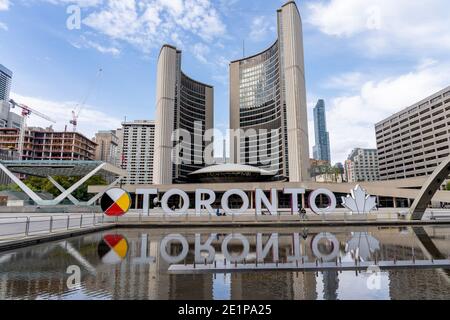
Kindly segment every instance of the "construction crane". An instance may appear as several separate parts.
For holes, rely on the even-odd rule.
[[[71,125],[73,125],[73,132],[76,132],[79,121],[78,122],[81,113],[87,101],[91,95],[94,90],[103,71],[103,69],[99,67],[96,77],[93,82],[90,86],[86,95],[80,104],[75,105],[75,110],[72,111],[72,119],[70,122]]]
[[[24,150],[25,136],[27,128],[27,118],[31,116],[31,115],[35,115],[43,119],[53,123],[57,123],[55,121],[46,115],[25,105],[16,102],[12,99],[8,102],[10,102],[12,108],[16,108],[17,107],[21,109],[22,109],[21,116],[22,114],[23,119],[22,124],[20,130],[19,140],[18,145],[18,149],[19,159],[23,159],[24,157]]]

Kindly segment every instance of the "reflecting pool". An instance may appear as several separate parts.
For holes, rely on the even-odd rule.
[[[0,253],[0,299],[222,299],[306,299],[310,300],[361,299],[450,299],[450,268],[433,267],[433,263],[448,259],[450,252],[450,226],[428,226],[424,227],[379,227],[247,229],[172,229],[168,230],[146,229],[120,229],[87,235],[56,242]],[[323,266],[360,265],[365,263],[372,266],[366,270],[329,268]],[[282,269],[287,265],[302,266],[307,264],[317,266],[317,270],[307,271]],[[430,267],[417,267],[420,261],[426,261]],[[390,264],[394,268],[376,268],[383,263]],[[397,265],[408,261],[410,265],[404,268]],[[205,273],[201,269],[206,266],[213,269]]]

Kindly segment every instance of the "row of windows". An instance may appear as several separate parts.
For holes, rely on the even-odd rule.
[[[402,116],[389,120],[380,125],[376,127],[376,132],[377,136],[391,129],[394,129],[403,124],[409,121],[413,121],[422,115],[429,113],[438,108],[450,102],[450,98],[449,100],[444,101],[444,104],[441,102],[434,105],[428,108],[422,109],[430,104],[428,103],[423,104],[420,106],[412,109],[407,112],[410,116],[402,119],[401,120]],[[444,98],[449,96],[450,91],[444,94]],[[433,102],[437,102],[443,98],[439,97]]]

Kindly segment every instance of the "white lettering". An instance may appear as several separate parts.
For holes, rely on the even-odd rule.
[[[211,205],[215,202],[216,198],[214,191],[207,189],[199,189],[197,190],[196,191],[196,213],[197,215],[201,215],[201,211],[203,207],[206,208],[209,214],[212,215],[214,214],[214,210]],[[207,199],[203,199],[203,195],[207,195],[210,197]]]
[[[292,209],[294,214],[299,214],[298,199],[298,195],[301,194],[305,194],[306,190],[305,189],[295,188],[287,188],[285,189],[284,190],[284,194],[288,194],[292,195]]]
[[[336,209],[337,204],[337,200],[335,195],[330,191],[326,189],[320,189],[316,190],[310,194],[309,203],[311,210],[317,214],[328,214],[332,212]],[[324,195],[328,197],[329,202],[329,206],[326,208],[319,208],[316,203],[316,200],[319,195]]]
[[[163,195],[161,202],[161,204],[163,211],[167,214],[186,214],[190,206],[190,203],[188,195],[184,191],[177,189],[173,189]],[[178,210],[174,210],[170,209],[168,205],[168,201],[171,197],[177,195],[181,197],[183,201],[183,206],[182,208]]]
[[[232,189],[232,190],[227,191],[224,195],[221,202],[222,203],[222,207],[226,213],[226,214],[230,215],[239,214],[245,213],[248,210],[249,206],[249,199],[247,195],[244,191],[236,189]],[[229,199],[232,195],[236,195],[240,196],[243,202],[243,203],[242,207],[238,210],[234,210],[230,209],[228,204],[229,200]]]
[[[256,211],[258,215],[262,215],[262,202],[269,211],[271,215],[277,215],[278,213],[278,201],[277,190],[272,188],[271,193],[271,198],[272,202],[270,202],[268,198],[266,196],[263,190],[259,189],[256,189]]]
[[[156,195],[158,194],[158,190],[156,189],[137,189],[136,192],[137,195],[143,195],[143,214],[149,216],[150,212],[149,214],[150,195]]]

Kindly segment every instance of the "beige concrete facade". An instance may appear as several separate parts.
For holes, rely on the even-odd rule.
[[[374,181],[379,181],[379,169],[378,158],[376,149],[369,149],[355,148],[351,153],[345,163],[345,168],[346,180],[349,182]]]
[[[380,179],[385,180],[409,178],[417,176],[430,176],[441,162],[450,155],[450,86],[376,124],[376,131],[380,172]]]
[[[116,134],[116,130],[112,130],[108,131],[100,131],[95,134],[93,141],[97,143],[95,151],[95,160],[100,161],[107,162],[113,165],[118,166],[120,165],[120,159],[118,156],[118,149],[119,139]]]
[[[277,180],[287,179],[293,182],[308,181],[310,177],[309,168],[309,148],[307,114],[302,25],[300,14],[294,1],[290,1],[277,11],[278,23],[278,39],[270,48],[256,55],[239,60],[230,63],[230,124],[233,134],[230,138],[231,142],[231,161],[237,163],[251,165],[274,171],[274,162],[278,171]],[[271,164],[263,163],[260,156],[255,156],[250,150],[257,145],[258,152],[270,150],[269,154],[272,160]],[[260,129],[269,131],[271,141],[261,134]],[[245,132],[235,132],[240,128]],[[252,134],[251,130],[260,131]]]
[[[335,193],[344,194],[349,194],[351,189],[355,188],[358,184],[366,190],[370,195],[382,197],[409,199],[416,199],[421,193],[420,189],[427,181],[427,177],[415,177],[417,178],[389,181],[366,182],[356,183],[328,183],[306,182],[265,182],[243,183],[228,183],[206,184],[189,184],[179,185],[175,184],[163,185],[124,185],[123,188],[131,193],[135,193],[137,189],[158,189],[158,191],[163,193],[175,188],[180,189],[188,193],[192,193],[199,188],[204,189],[211,189],[218,193],[225,192],[232,189],[239,189],[248,192],[252,192],[257,189],[261,189],[267,191],[274,189],[281,191],[287,188],[303,188],[309,191],[325,188]],[[450,191],[438,191],[432,201],[450,203]],[[89,193],[95,193],[100,191],[103,186],[89,186]]]
[[[174,128],[175,96],[177,51],[175,47],[164,46],[161,50],[158,62],[157,71],[156,106],[155,137],[155,150],[153,180],[155,184],[163,184],[172,183],[172,152],[173,144],[171,138]]]
[[[182,183],[186,181],[189,174],[206,166],[204,156],[205,148],[203,141],[206,131],[214,128],[214,90],[212,86],[194,80],[182,72],[181,67],[182,53],[173,46],[163,45],[158,61],[157,75],[156,104],[155,153],[153,179],[156,184]],[[186,132],[190,135],[191,143],[171,140],[175,130],[181,130]],[[178,149],[173,152],[178,143],[183,150],[182,157]],[[200,123],[200,128],[195,125]]]

